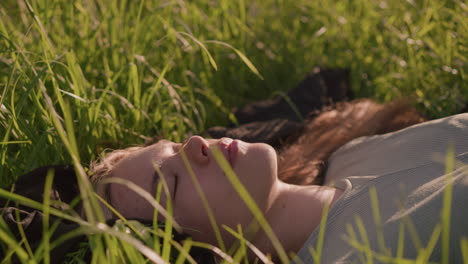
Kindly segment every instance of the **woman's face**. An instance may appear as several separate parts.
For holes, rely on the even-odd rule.
[[[198,136],[193,136],[183,144],[163,140],[153,145],[143,148],[132,153],[119,162],[115,168],[113,176],[132,181],[154,196],[162,176],[167,183],[172,201],[174,219],[185,229],[183,230],[198,240],[214,243],[214,237],[205,208],[182,158],[182,152],[185,154],[217,222],[218,226],[225,225],[235,229],[238,223],[245,227],[252,221],[252,215],[227,178],[215,159],[212,150],[217,146],[233,169],[239,179],[255,201],[261,210],[266,211],[272,203],[272,195],[277,177],[277,165],[276,154],[273,148],[266,144],[258,143],[252,144],[227,138],[217,139],[204,139]],[[128,218],[136,218],[153,219],[153,208],[140,196],[123,185],[113,183],[110,188],[111,203],[121,213]],[[223,237],[227,243],[232,242],[231,238],[223,232]],[[165,205],[167,197],[163,194],[159,203]],[[162,175],[156,173],[155,166],[159,167]]]

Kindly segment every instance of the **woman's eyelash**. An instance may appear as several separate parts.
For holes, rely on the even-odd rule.
[[[174,195],[173,195],[175,199],[178,185],[178,177],[176,173],[174,176],[175,180],[174,181]]]

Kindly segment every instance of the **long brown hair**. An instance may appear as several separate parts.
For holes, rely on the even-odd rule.
[[[392,132],[426,120],[418,112],[404,101],[397,101],[386,104],[380,104],[368,99],[362,99],[337,104],[322,111],[315,117],[308,119],[304,128],[296,139],[281,149],[278,161],[278,174],[280,179],[286,182],[299,185],[322,184],[327,166],[327,161],[330,155],[341,146],[354,139],[359,137],[386,133]]]

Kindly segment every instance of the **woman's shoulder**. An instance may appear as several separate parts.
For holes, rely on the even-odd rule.
[[[456,155],[463,153],[468,152],[468,113],[464,113],[429,121],[415,125],[387,134],[363,137],[351,141],[340,148],[332,154],[329,160],[329,167],[325,178],[326,182],[334,181],[351,176],[377,176],[434,162],[437,157],[441,155],[445,155],[450,148],[453,148]]]
[[[432,120],[417,124],[408,127],[397,131],[385,134],[379,135],[361,137],[351,141],[343,146],[334,153],[334,155],[339,155],[340,153],[353,148],[360,147],[365,144],[371,144],[375,142],[381,143],[385,141],[389,143],[396,143],[394,142],[389,142],[393,139],[399,139],[417,137],[421,137],[428,138],[428,136],[438,136],[442,135],[450,137],[468,133],[468,113],[459,114],[450,116]]]
[[[417,234],[422,245],[428,245],[434,231],[440,226],[441,221],[440,214],[445,210],[447,190],[451,192],[449,206],[455,210],[450,211],[450,245],[457,244],[468,234],[468,227],[465,223],[468,219],[466,211],[462,210],[468,201],[468,153],[458,155],[460,163],[456,164],[451,172],[447,173],[444,163],[432,163],[411,169],[403,170],[384,177],[350,177],[339,182],[347,182],[348,186],[340,199],[331,207],[327,218],[326,229],[322,243],[324,251],[322,253],[324,263],[352,263],[358,259],[359,251],[355,250],[344,237],[349,237],[350,232],[357,232],[361,226],[365,226],[367,244],[373,252],[381,252],[379,247],[381,239],[385,239],[385,244],[389,250],[392,250],[391,255],[395,255],[402,236],[406,236],[408,231],[400,228],[410,219],[412,224],[412,234]],[[298,257],[305,263],[309,263],[311,259],[308,247],[316,244],[319,237],[319,230],[315,230],[309,238],[303,249],[298,253]],[[405,245],[404,258],[416,259],[420,251],[410,243]],[[453,263],[460,263],[462,255],[458,247],[451,247],[450,252],[450,257]],[[432,250],[431,261],[440,263],[441,244],[439,241]],[[379,216],[379,222],[375,222],[376,211]]]

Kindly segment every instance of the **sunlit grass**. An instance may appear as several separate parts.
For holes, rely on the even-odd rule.
[[[0,2],[0,186],[6,187],[18,176],[41,165],[72,163],[77,173],[87,220],[52,209],[47,198],[43,204],[0,190],[0,195],[44,212],[46,221],[50,214],[80,224],[81,229],[65,235],[57,241],[49,241],[54,223],[44,221],[45,235],[40,249],[33,252],[27,240],[15,241],[0,220],[0,238],[10,257],[16,255],[22,263],[48,262],[51,248],[75,235],[86,234],[93,249],[92,261],[96,263],[153,260],[171,262],[193,261],[184,252],[173,260],[172,251],[187,252],[190,247],[199,246],[211,249],[226,262],[245,260],[245,253],[250,245],[241,229],[229,231],[240,238],[241,249],[231,257],[223,253],[226,249],[191,241],[181,244],[171,240],[171,228],[158,228],[156,221],[152,228],[155,238],[149,242],[103,225],[97,199],[91,191],[86,171],[87,165],[107,148],[115,148],[142,143],[155,135],[178,141],[193,133],[199,133],[208,127],[235,121],[229,109],[244,103],[284,93],[316,66],[350,68],[354,93],[384,101],[408,96],[418,108],[430,117],[439,117],[455,113],[463,107],[468,97],[468,88],[466,80],[467,6],[463,1],[408,1],[346,0],[292,1],[226,1],[115,1],[99,0],[95,1],[5,0]],[[444,223],[433,234],[446,240],[448,211],[444,211]],[[459,245],[468,263],[468,243],[465,238]],[[320,260],[320,247],[313,254]],[[124,221],[134,231],[139,228]],[[285,262],[288,257],[283,253],[280,258]],[[260,259],[269,258],[257,252]],[[417,243],[417,234],[410,234]],[[409,219],[406,228],[412,230]]]

